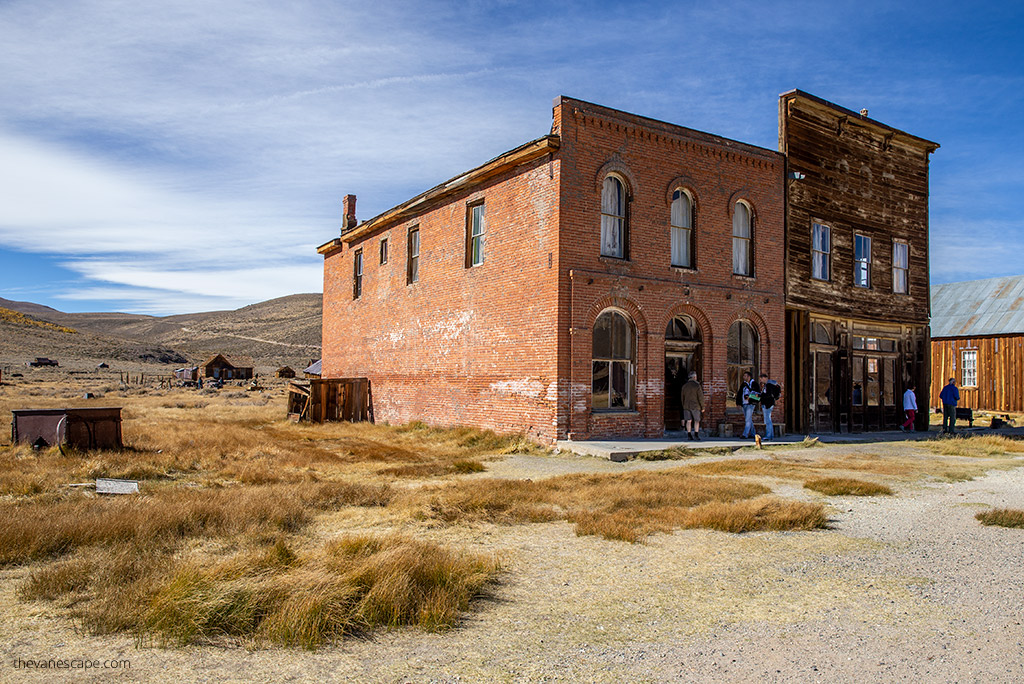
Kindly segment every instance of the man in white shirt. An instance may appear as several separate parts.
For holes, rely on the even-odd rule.
[[[907,418],[904,424],[899,428],[905,432],[909,429],[913,429],[917,408],[916,396],[914,391],[915,385],[911,383],[905,393],[903,399],[904,410]]]

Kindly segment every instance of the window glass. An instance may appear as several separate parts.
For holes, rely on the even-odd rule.
[[[388,259],[388,238],[383,238],[380,242],[380,264],[386,264]]]
[[[831,250],[830,227],[819,223],[812,223],[812,277],[818,279],[826,281],[830,279],[830,254]]]
[[[470,207],[469,212],[469,248],[468,261],[470,266],[482,264],[484,260],[485,209],[484,204],[480,203]]]
[[[733,396],[740,386],[743,372],[750,372],[752,378],[758,378],[759,356],[759,338],[755,329],[748,321],[736,321],[730,326],[727,343],[727,380],[730,392]]]
[[[363,254],[362,250],[357,250],[354,255],[353,268],[354,268],[353,293],[353,298],[359,298],[361,295],[362,287],[363,265]]]
[[[733,220],[733,274],[752,276],[752,235],[751,214],[748,206],[742,202],[737,202],[734,209]]]
[[[632,409],[635,379],[635,329],[629,318],[620,312],[609,310],[601,314],[595,323],[593,335],[592,388],[592,409]]]
[[[673,318],[669,323],[666,329],[666,339],[688,341],[692,340],[699,341],[701,338],[700,330],[691,316],[681,315]]]
[[[871,244],[871,238],[856,233],[855,241],[854,285],[858,287],[869,288],[870,286]]]
[[[609,176],[604,180],[602,193],[601,236],[601,255],[621,258],[625,258],[625,216],[626,210],[625,189],[621,180],[615,176]]]
[[[898,293],[908,293],[909,246],[908,243],[898,242],[894,242],[893,247],[893,292]]]
[[[413,283],[418,282],[418,265],[420,249],[420,236],[418,228],[413,228],[409,230],[408,239],[408,253],[407,276],[407,283]]]
[[[977,350],[962,350],[962,379],[961,384],[965,387],[977,387]]]
[[[682,267],[692,267],[692,218],[693,214],[691,198],[683,191],[678,189],[673,192],[673,199],[671,207],[671,265]]]
[[[895,393],[894,389],[895,383],[895,359],[888,358],[883,360],[884,372],[883,394],[884,406],[895,406]]]

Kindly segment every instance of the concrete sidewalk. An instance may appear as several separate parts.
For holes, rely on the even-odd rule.
[[[669,433],[663,438],[585,441],[562,440],[555,443],[558,449],[584,455],[606,458],[615,462],[622,462],[636,457],[642,453],[677,448],[696,450],[723,448],[734,450],[755,445],[754,439],[702,437],[700,441],[688,441],[685,432]],[[933,428],[928,431],[906,433],[898,430],[894,431],[863,433],[846,433],[815,435],[786,435],[762,443],[766,445],[799,444],[806,438],[817,438],[823,443],[863,443],[929,439],[941,436],[941,428]],[[956,431],[958,436],[968,436],[982,434],[1024,437],[1024,428],[1010,428],[995,430],[988,428],[975,427]]]

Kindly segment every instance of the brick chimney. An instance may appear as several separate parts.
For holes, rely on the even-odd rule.
[[[356,195],[349,194],[343,197],[343,209],[342,232],[350,230],[357,225],[356,214]]]

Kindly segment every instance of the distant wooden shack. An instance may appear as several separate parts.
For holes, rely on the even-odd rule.
[[[353,422],[364,421],[374,422],[370,381],[366,378],[338,378],[336,379],[313,379],[306,381],[294,381],[289,385],[288,404],[288,417],[294,421],[324,422],[345,421]]]
[[[58,361],[50,359],[46,357],[36,357],[34,361],[28,363],[29,367],[58,367],[59,365]]]
[[[122,448],[121,417],[121,407],[108,408],[12,409],[12,443],[27,443],[47,447],[66,445],[81,449]]]
[[[276,377],[281,378],[295,378],[296,374],[295,370],[288,366],[283,366],[275,372]]]
[[[322,360],[317,360],[311,363],[303,372],[305,378],[312,379],[317,379],[321,377],[321,370]]]
[[[173,374],[177,380],[194,382],[198,380],[199,374],[199,367],[190,367],[188,368],[180,368],[175,370]]]
[[[930,406],[940,406],[939,393],[951,377],[956,379],[961,398],[958,407],[999,412],[1024,412],[1024,275],[944,284],[933,286],[931,292],[932,321]]]
[[[254,362],[250,357],[242,356],[228,356],[221,354],[215,354],[198,367],[200,377],[224,380],[240,380],[251,379],[254,374]]]

